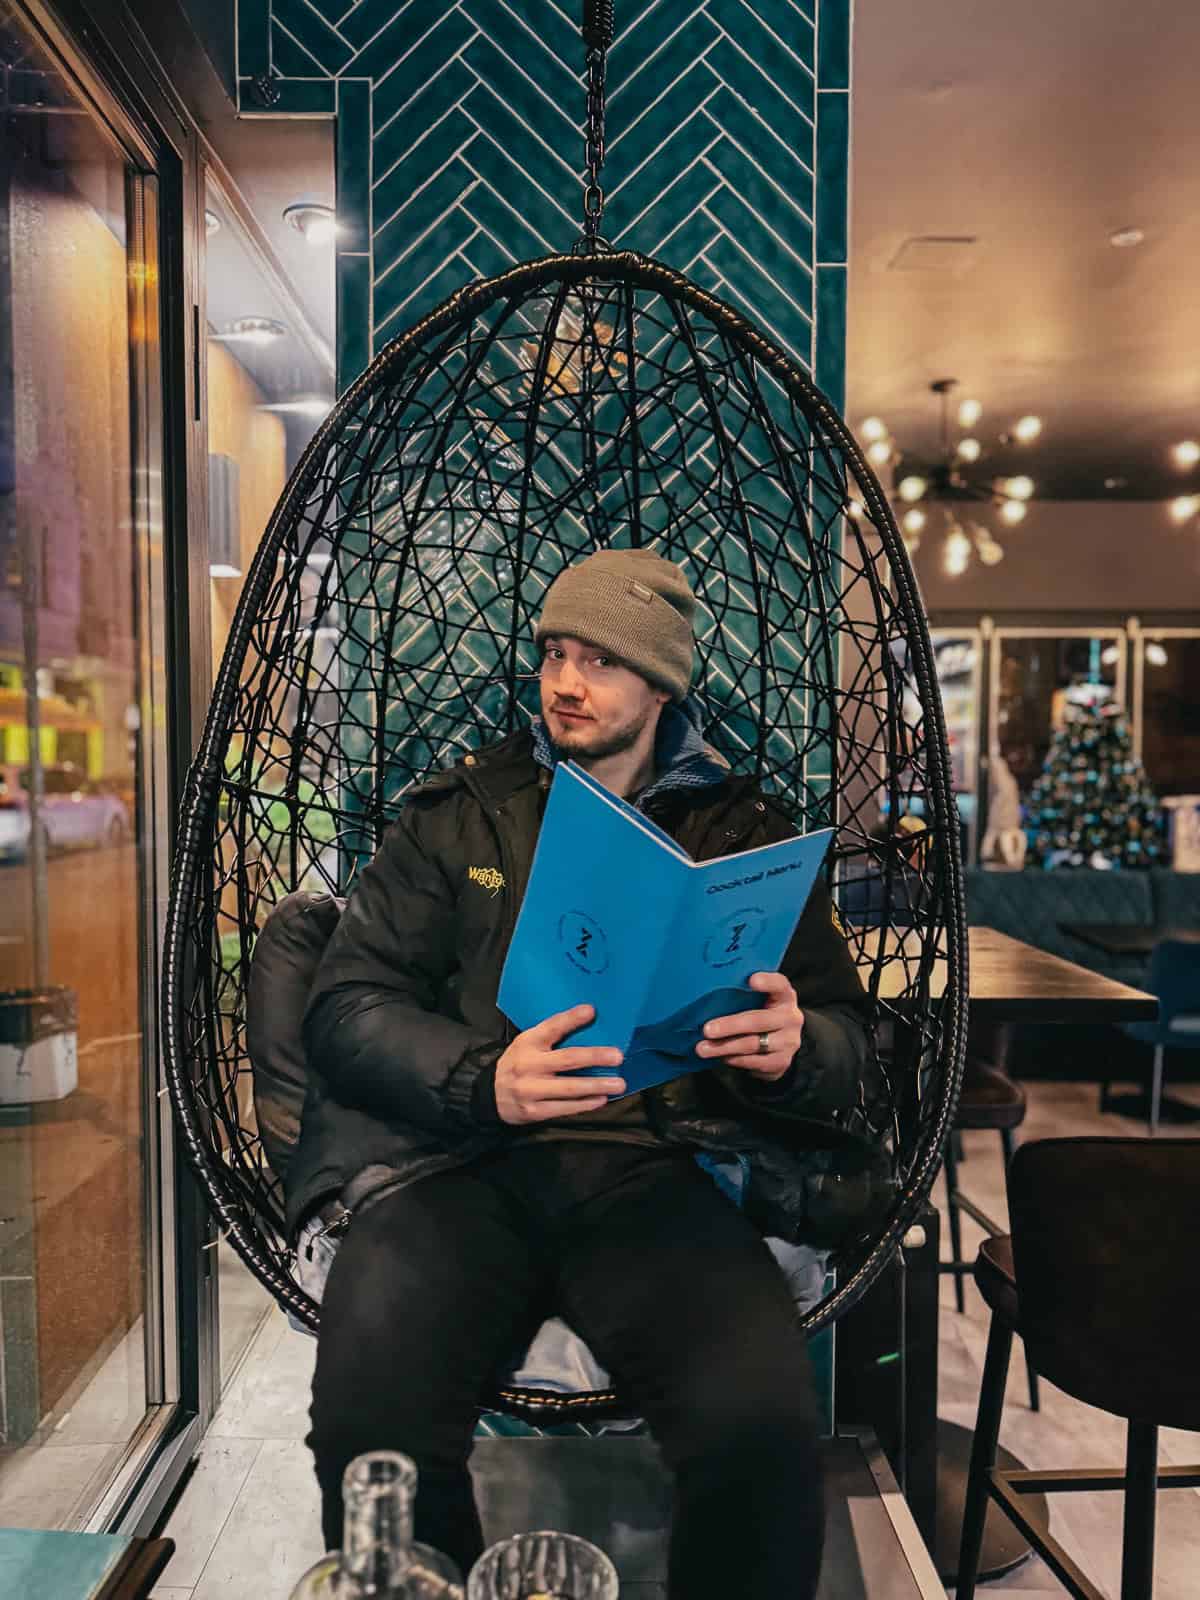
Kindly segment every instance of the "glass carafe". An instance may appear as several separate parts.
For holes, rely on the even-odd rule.
[[[396,1452],[380,1451],[357,1456],[347,1467],[343,1482],[344,1514],[343,1550],[327,1552],[301,1579],[290,1600],[406,1600],[463,1600],[462,1576],[451,1560],[413,1539],[413,1505],[417,1481],[417,1468],[409,1458]]]

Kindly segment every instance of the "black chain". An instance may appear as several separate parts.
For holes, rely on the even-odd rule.
[[[614,30],[614,0],[584,0],[583,37],[586,49],[585,61],[587,90],[585,140],[585,165],[583,243],[588,251],[598,249],[600,226],[604,208],[604,195],[599,178],[605,157],[605,103],[607,51],[612,41]]]

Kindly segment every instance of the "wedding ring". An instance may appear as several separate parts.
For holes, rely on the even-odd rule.
[[[769,1054],[771,1050],[769,1033],[763,1032],[758,1035],[758,1053],[761,1055]]]

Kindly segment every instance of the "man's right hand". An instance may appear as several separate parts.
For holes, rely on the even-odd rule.
[[[498,1059],[495,1076],[495,1096],[498,1115],[507,1124],[528,1124],[601,1109],[612,1095],[624,1093],[625,1082],[620,1078],[566,1076],[580,1068],[619,1067],[624,1057],[619,1049],[600,1047],[556,1047],[561,1040],[593,1019],[594,1007],[585,1004],[556,1014],[518,1035]]]

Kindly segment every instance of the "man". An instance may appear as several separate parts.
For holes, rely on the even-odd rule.
[[[697,1151],[751,1151],[751,1190],[770,1231],[804,1185],[804,1164],[771,1137],[772,1127],[820,1128],[857,1103],[866,1056],[865,1001],[823,884],[815,890],[779,972],[754,975],[763,1006],[709,1023],[696,1052],[714,1068],[623,1098],[619,1051],[569,1043],[593,1013],[581,1005],[519,1034],[496,1010],[496,994],[555,762],[569,756],[647,813],[700,860],[765,843],[794,831],[785,816],[707,750],[683,705],[693,676],[695,600],[680,569],[649,552],[605,550],[562,572],[549,591],[535,634],[542,651],[541,720],[414,791],[350,899],[322,961],[305,1017],[305,1042],[313,1080],[288,1194],[293,1223],[335,1193],[353,1216],[325,1286],[310,1432],[330,1546],[341,1538],[340,1475],[355,1453],[384,1446],[405,1450],[418,1464],[417,1535],[469,1566],[482,1544],[466,1466],[478,1403],[550,1314],[564,1317],[645,1417],[677,1482],[669,1588],[674,1597],[815,1592],[823,1532],[815,1402],[806,1351],[783,1277],[758,1228],[695,1161]],[[607,1077],[570,1075],[583,1066],[606,1068]]]

